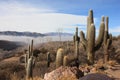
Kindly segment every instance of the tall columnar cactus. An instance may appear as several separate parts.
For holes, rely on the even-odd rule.
[[[73,37],[75,48],[75,58],[78,58],[79,51],[79,47],[80,37],[78,35],[78,27],[76,27],[76,31],[74,36]]]
[[[33,68],[35,64],[35,62],[33,58],[34,58],[33,55],[33,41],[32,39],[31,46],[29,46],[28,54],[26,54],[25,60],[26,64],[25,62],[26,74],[26,78],[28,79],[32,78],[33,74]]]
[[[56,68],[57,68],[63,65],[63,63],[64,51],[62,48],[59,48],[56,55]]]
[[[31,46],[31,54],[33,57],[33,41],[32,39]]]
[[[90,9],[89,14],[87,18],[87,30],[86,39],[84,34],[82,30],[80,33],[82,45],[84,46],[84,48],[87,52],[87,58],[89,62],[89,64],[93,64],[94,63],[94,59],[95,51],[99,49],[100,48],[103,41],[104,31],[105,27],[104,18],[103,16],[101,21],[99,33],[97,40],[95,42],[95,31],[96,29],[95,28],[93,16],[93,11],[91,10]]]
[[[33,77],[33,57],[30,57],[28,60],[26,70],[26,74],[27,76],[26,75],[27,79],[29,79]]]
[[[49,51],[47,54],[47,67],[51,66],[50,65],[51,60]]]
[[[108,28],[109,18],[110,17],[106,17],[105,32],[103,33],[105,33],[104,36],[104,43],[103,41],[104,47],[104,62],[107,63],[105,62],[109,61],[109,54],[108,50],[110,45],[111,45],[112,41],[112,34],[109,34]]]

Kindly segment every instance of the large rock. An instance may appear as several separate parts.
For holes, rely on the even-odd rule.
[[[93,74],[89,74],[79,79],[80,80],[113,80],[111,78],[104,74],[96,73],[91,73]]]
[[[46,73],[44,77],[44,80],[76,80],[83,76],[84,76],[83,72],[78,69],[79,68],[73,67],[60,67],[55,70],[49,73]]]

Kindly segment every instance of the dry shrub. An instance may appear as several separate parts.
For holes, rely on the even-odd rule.
[[[76,77],[70,76],[72,77],[62,77],[59,79],[57,80],[76,80]]]
[[[42,78],[37,76],[35,77],[32,78],[34,79],[27,79],[19,78],[15,75],[11,75],[10,78],[10,80],[44,80]]]
[[[0,80],[10,80],[10,73],[6,72],[8,71],[2,71],[1,69],[0,74]]]
[[[40,49],[40,52],[43,53],[47,53],[48,51],[49,50],[44,47]]]
[[[11,62],[13,63],[9,62],[8,63],[6,62],[2,63],[0,63],[0,80],[10,80],[11,75],[16,74],[16,76],[19,76],[16,78],[24,77],[25,73],[25,69],[24,66],[14,62],[15,63]]]
[[[20,56],[19,61],[21,63],[25,63],[25,56]]]

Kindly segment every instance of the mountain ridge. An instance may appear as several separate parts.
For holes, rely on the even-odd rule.
[[[27,31],[25,32],[11,31],[0,31],[0,35],[4,35],[13,36],[23,36],[34,37],[38,37],[51,36],[59,36],[59,33],[57,32],[52,32],[44,33],[30,32]],[[71,33],[60,33],[61,36],[73,36],[73,34]]]

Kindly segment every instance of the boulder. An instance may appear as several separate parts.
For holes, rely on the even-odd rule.
[[[113,79],[104,74],[98,73],[91,73],[93,74],[89,74],[79,79],[80,80],[111,80]]]
[[[62,66],[53,71],[49,73],[46,73],[44,77],[44,80],[75,80],[79,79],[79,78],[84,76],[84,73],[81,71],[76,67],[69,67],[65,66],[67,67],[63,66],[65,67]]]

